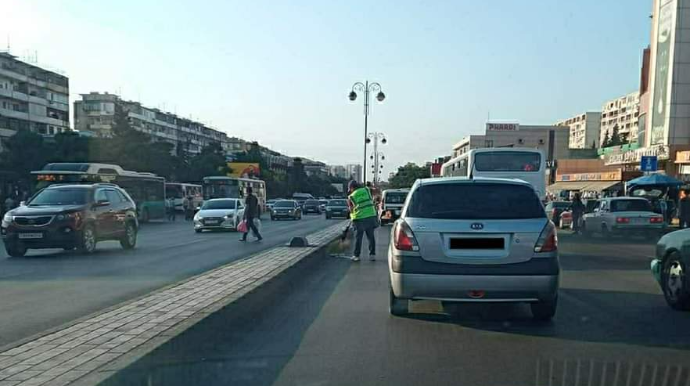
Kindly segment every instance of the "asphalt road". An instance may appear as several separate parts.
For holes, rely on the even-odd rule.
[[[103,242],[98,244],[97,250],[92,256],[58,250],[32,250],[24,258],[10,258],[5,253],[4,248],[0,248],[0,347],[143,294],[150,291],[268,248],[285,243],[293,236],[302,236],[319,230],[332,222],[322,216],[308,215],[300,221],[263,221],[263,242],[239,243],[240,234],[225,232],[205,232],[197,235],[193,230],[191,222],[178,221],[173,223],[153,222],[142,226],[139,234],[137,248],[131,251],[123,251],[117,242]]]
[[[667,307],[648,270],[654,245],[648,242],[624,239],[590,240],[561,236],[562,277],[559,308],[554,321],[546,323],[533,322],[527,305],[463,305],[444,308],[438,302],[415,302],[411,317],[400,318],[389,316],[387,266],[384,258],[389,228],[379,229],[379,261],[354,263],[341,258],[322,257],[263,287],[237,304],[230,305],[106,381],[106,385],[437,385],[687,385],[690,381],[690,313],[676,312]]]

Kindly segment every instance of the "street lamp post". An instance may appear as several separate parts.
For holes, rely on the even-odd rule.
[[[370,157],[373,163],[372,167],[373,177],[373,183],[376,184],[379,179],[379,175],[383,166],[379,163],[385,159],[385,155],[381,152],[378,151],[378,146],[379,142],[384,145],[387,143],[387,138],[386,140],[385,134],[378,132],[374,132],[368,134],[365,141],[368,145],[373,139],[373,152]]]
[[[368,141],[368,130],[369,100],[369,96],[370,92],[377,92],[376,98],[380,103],[385,99],[385,95],[381,90],[380,84],[376,82],[371,83],[367,80],[365,83],[359,82],[354,83],[348,97],[350,101],[355,101],[357,97],[357,92],[364,93],[364,113],[365,117],[364,124],[364,150],[362,174],[362,178],[363,184],[366,183],[366,167],[367,161],[366,148]]]

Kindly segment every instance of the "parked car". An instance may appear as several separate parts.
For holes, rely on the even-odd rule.
[[[560,215],[560,219],[558,224],[561,229],[567,228],[571,228],[573,219],[572,218],[572,211],[568,209],[563,211]],[[599,200],[595,199],[588,200],[583,200],[583,204],[585,205],[585,214],[593,212],[594,208],[599,205]]]
[[[302,217],[302,210],[299,204],[294,200],[285,200],[281,201],[278,201],[275,203],[271,212],[271,220],[276,220],[280,219],[285,218],[296,220],[300,220]]]
[[[326,207],[329,201],[328,199],[319,199],[320,206],[321,212],[325,212]]]
[[[302,210],[304,214],[312,213],[321,214],[321,205],[319,201],[315,200],[311,199],[313,200],[306,200],[302,206]]]
[[[381,202],[380,219],[382,224],[394,221],[399,217],[406,198],[409,192],[409,189],[388,189],[383,191]]]
[[[560,269],[559,265],[556,227],[546,216],[542,202],[532,186],[526,182],[510,179],[452,177],[440,179],[418,179],[412,188],[400,218],[394,223],[388,256],[390,280],[390,312],[394,315],[405,315],[408,311],[409,301],[430,299],[448,302],[526,302],[530,304],[534,319],[552,319],[557,307]]]
[[[336,217],[349,218],[349,214],[350,214],[348,205],[347,200],[343,199],[333,199],[328,202],[325,209],[325,213],[326,219],[330,219]]]
[[[638,234],[650,238],[658,238],[666,227],[663,216],[654,212],[649,201],[645,198],[631,197],[617,197],[613,198],[604,198],[599,201],[599,206],[595,208],[593,212],[583,215],[583,232],[587,235],[598,233],[605,237],[613,234],[622,235]]]
[[[193,219],[194,229],[198,234],[204,230],[236,230],[244,215],[244,203],[239,199],[211,199],[206,201],[195,215]]]
[[[661,237],[657,243],[656,250],[656,257],[651,264],[651,269],[654,277],[660,286],[667,304],[674,309],[686,311],[690,309],[690,283],[688,273],[688,269],[690,262],[690,250],[686,247],[690,242],[690,229],[685,229],[669,233]]]
[[[24,205],[7,212],[2,219],[0,230],[7,253],[13,257],[20,257],[25,255],[28,249],[61,248],[68,250],[77,249],[85,254],[95,252],[97,241],[118,240],[124,249],[133,249],[137,243],[138,223],[135,204],[127,192],[113,184],[81,184],[79,185],[51,185],[35,195]]]
[[[572,203],[568,201],[552,201],[547,203],[545,210],[548,218],[555,224],[559,224],[560,220],[561,213],[565,211]]]

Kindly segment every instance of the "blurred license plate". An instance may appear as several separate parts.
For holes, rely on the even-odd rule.
[[[633,218],[631,222],[637,224],[639,224],[646,223],[648,220],[644,218]]]
[[[205,223],[208,225],[215,225],[219,223],[219,221],[215,220],[207,220]]]
[[[505,249],[505,240],[502,238],[452,238],[450,241],[450,248],[453,249]]]
[[[43,238],[43,234],[41,233],[19,233],[18,236],[19,239],[39,239]]]

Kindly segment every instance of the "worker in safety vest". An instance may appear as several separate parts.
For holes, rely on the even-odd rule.
[[[348,184],[348,205],[350,209],[350,218],[356,233],[356,240],[352,260],[356,262],[360,261],[360,257],[363,235],[366,234],[368,242],[370,260],[375,261],[375,238],[374,231],[378,226],[377,212],[370,191],[365,187],[360,186],[357,182],[353,180]]]

